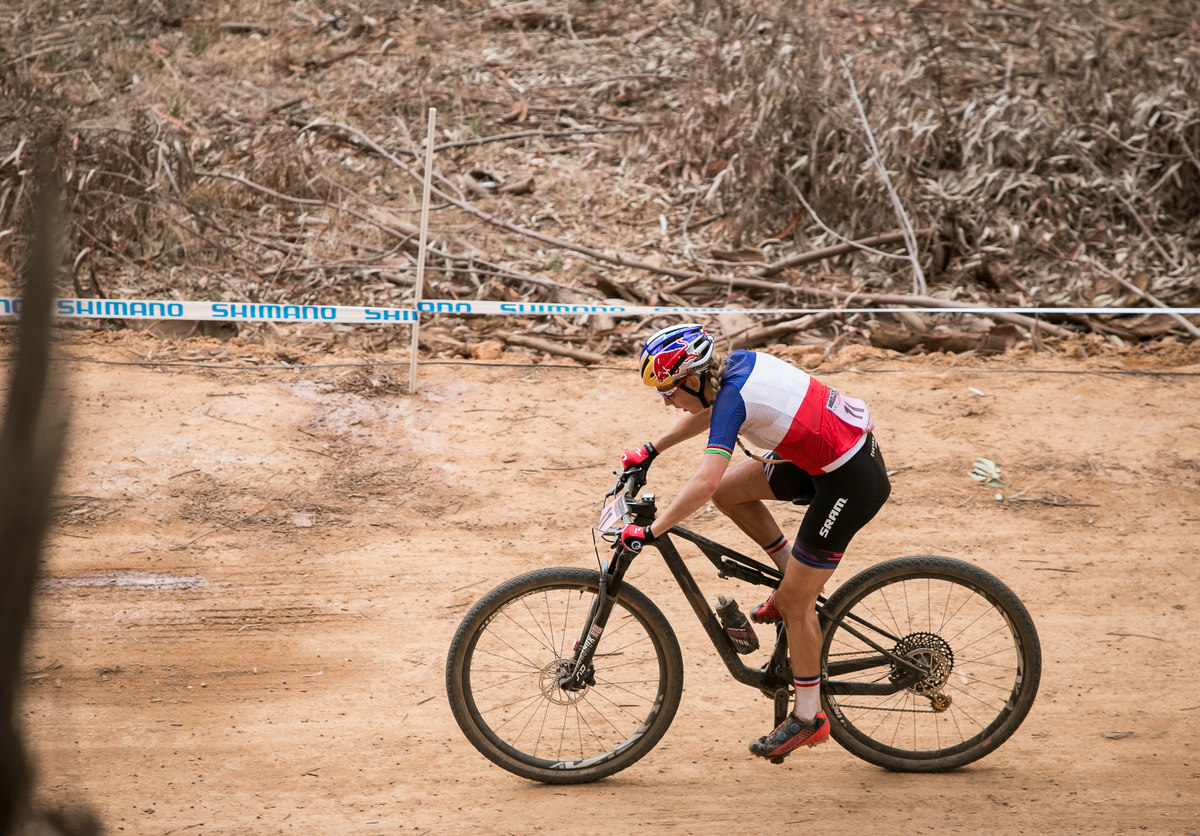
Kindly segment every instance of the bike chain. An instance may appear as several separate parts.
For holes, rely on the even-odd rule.
[[[916,714],[925,713],[932,713],[930,714],[943,713],[932,709],[907,709],[847,704],[838,703],[838,707],[844,709],[853,709],[867,711],[882,711],[900,713],[912,713]],[[844,653],[829,654],[828,658],[855,656],[862,655],[855,652],[848,652]]]
[[[838,707],[842,709],[853,709],[869,711],[882,711],[898,713],[943,713],[932,709],[925,710],[919,709],[908,709],[892,708],[876,706],[864,706],[838,703]]]

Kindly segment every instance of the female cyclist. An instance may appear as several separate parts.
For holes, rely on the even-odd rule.
[[[738,350],[723,359],[715,353],[713,337],[699,325],[690,323],[661,329],[646,342],[639,357],[642,382],[655,388],[666,404],[687,413],[656,440],[622,454],[622,468],[648,467],[658,454],[707,430],[708,443],[698,469],[650,527],[627,525],[619,537],[621,544],[634,550],[688,517],[710,501],[763,549],[784,573],[779,588],[750,614],[756,623],[784,622],[790,649],[796,696],[793,712],[773,732],[750,743],[751,753],[768,758],[782,757],[802,746],[813,746],[829,738],[829,724],[820,709],[820,626],[815,607],[818,595],[837,566],[854,534],[875,516],[890,494],[890,484],[865,402],[837,392],[792,365],[766,353]],[[763,501],[781,500],[809,506],[791,545]],[[756,459],[729,464],[739,435],[770,452]]]

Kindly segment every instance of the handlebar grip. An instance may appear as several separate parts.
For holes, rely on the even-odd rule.
[[[622,479],[625,480],[625,492],[627,497],[635,500],[637,495],[645,485],[647,481],[647,468],[639,466],[626,470],[622,475]]]

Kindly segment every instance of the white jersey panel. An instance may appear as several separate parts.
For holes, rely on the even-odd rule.
[[[792,428],[808,390],[811,380],[808,374],[771,355],[758,353],[753,368],[741,389],[746,408],[746,420],[741,429],[744,436],[756,445],[773,450],[781,443]]]

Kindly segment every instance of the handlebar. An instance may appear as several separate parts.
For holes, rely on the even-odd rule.
[[[616,483],[605,495],[604,499],[606,500],[624,489],[624,495],[626,499],[631,501],[636,499],[637,495],[645,485],[647,481],[647,469],[643,467],[632,467],[619,474]]]
[[[605,494],[599,523],[595,530],[599,532],[604,539],[611,541],[610,536],[615,535],[620,526],[636,522],[641,525],[649,524],[655,516],[655,502],[652,494],[639,495],[647,480],[646,467],[633,467],[620,473],[614,486]]]

